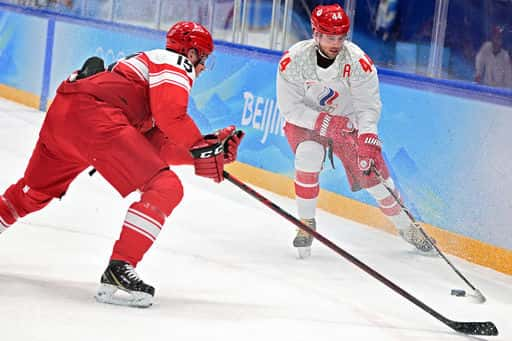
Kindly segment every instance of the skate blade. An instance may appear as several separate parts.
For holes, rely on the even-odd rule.
[[[297,247],[298,254],[298,258],[301,259],[305,259],[311,256],[311,247]]]
[[[132,292],[124,290],[112,285],[106,284],[101,284],[95,296],[95,298],[98,302],[108,304],[131,307],[144,308],[149,308],[152,304],[153,298],[150,294],[141,292]]]

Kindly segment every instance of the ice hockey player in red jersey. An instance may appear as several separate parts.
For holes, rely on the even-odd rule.
[[[299,218],[311,228],[316,229],[315,213],[319,191],[319,176],[327,155],[331,162],[333,154],[340,159],[344,167],[352,191],[366,189],[377,201],[381,210],[394,224],[403,238],[423,252],[430,253],[433,249],[432,245],[410,221],[398,204],[371,170],[372,165],[381,173],[387,185],[398,194],[381,153],[381,145],[377,129],[381,108],[377,71],[371,59],[355,44],[345,39],[350,27],[349,18],[339,4],[317,6],[312,12],[311,19],[313,39],[298,42],[285,52],[280,61],[277,74],[277,97],[279,108],[286,120],[285,134],[295,155],[295,191]],[[313,238],[300,229],[292,244],[298,248],[300,257],[308,257]]]
[[[158,49],[137,53],[115,63],[107,70],[97,69],[97,60],[92,59],[58,87],[56,96],[46,115],[38,140],[23,177],[0,196],[0,231],[10,230],[13,223],[30,213],[42,209],[54,198],[61,198],[77,175],[92,165],[123,197],[136,190],[141,192],[140,200],[130,206],[123,223],[119,239],[115,242],[109,264],[102,276],[96,298],[100,302],[146,307],[152,304],[154,288],[142,281],[134,269],[156,239],[166,219],[180,202],[183,195],[182,183],[168,165],[190,164],[194,166],[196,174],[218,182],[222,181],[224,164],[235,160],[243,133],[230,126],[204,137],[187,112],[190,90],[196,78],[205,68],[205,62],[214,49],[212,37],[206,28],[193,22],[178,22],[169,29],[166,38],[166,49]],[[118,289],[128,292],[130,297],[123,301],[115,293]]]

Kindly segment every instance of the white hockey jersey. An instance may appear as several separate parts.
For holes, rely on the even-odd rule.
[[[377,124],[380,118],[381,104],[377,71],[371,59],[354,43],[347,41],[333,63],[327,68],[322,68],[317,65],[316,42],[312,39],[299,42],[292,46],[283,56],[280,61],[277,74],[277,99],[280,111],[287,121],[295,125],[313,130],[320,112],[329,112],[334,115],[347,115],[360,133],[377,133]]]

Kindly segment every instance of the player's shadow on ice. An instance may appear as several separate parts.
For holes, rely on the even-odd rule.
[[[48,278],[8,273],[10,274],[0,274],[0,281],[2,289],[0,292],[0,301],[4,302],[12,298],[18,302],[26,300],[32,304],[36,302],[43,304],[48,301],[50,303],[55,305],[60,301],[83,303],[85,301],[94,301],[94,295],[99,284],[93,283],[68,281],[55,278]]]

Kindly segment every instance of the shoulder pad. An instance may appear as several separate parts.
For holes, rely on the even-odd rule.
[[[316,54],[313,40],[307,40],[305,41],[301,41],[292,46],[282,57],[279,63],[279,73],[285,78],[290,81],[295,82],[295,81],[302,82],[303,78],[302,76],[303,72],[311,67],[311,65],[316,65]]]
[[[346,42],[345,46],[346,48],[346,57],[347,63],[351,63],[353,72],[351,77],[352,81],[362,80],[366,79],[372,75],[372,74],[376,74],[377,70],[372,59],[357,45],[351,42]]]
[[[359,46],[352,42],[348,41],[346,41],[345,44],[345,46],[348,52],[352,59],[357,61],[360,58],[366,55],[365,54],[365,53]]]

